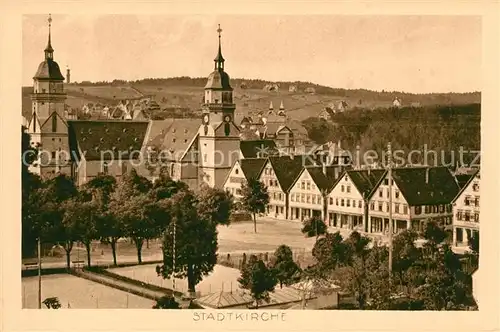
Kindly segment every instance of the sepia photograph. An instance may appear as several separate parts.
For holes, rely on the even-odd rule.
[[[482,16],[398,15],[135,15],[127,14],[85,15],[50,13],[22,15],[22,102],[21,117],[22,256],[20,297],[23,309],[194,309],[192,320],[233,320],[281,320],[287,310],[477,311],[481,202],[481,119],[483,39]]]

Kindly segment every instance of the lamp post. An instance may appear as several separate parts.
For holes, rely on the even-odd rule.
[[[392,207],[392,156],[391,143],[388,143],[388,173],[389,207],[389,260],[388,258],[389,264],[389,281],[392,282],[392,265],[393,255],[392,251],[393,247],[393,230]]]
[[[38,309],[41,309],[42,300],[41,299],[41,255],[41,240],[39,236],[37,242],[37,246],[38,264]]]

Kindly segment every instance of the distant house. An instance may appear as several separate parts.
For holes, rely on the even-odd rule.
[[[393,101],[393,107],[401,107],[401,101],[397,96]]]
[[[297,92],[298,90],[297,86],[292,84],[293,85],[289,85],[288,91],[294,93],[292,92]]]
[[[304,90],[306,93],[313,94],[315,93],[315,88],[311,87],[309,87]]]
[[[347,102],[343,100],[341,101],[337,104],[337,111],[342,112],[346,110],[347,110],[348,106]]]
[[[421,103],[419,102],[412,102],[411,105],[411,107],[415,108],[419,108],[421,107]]]
[[[237,200],[241,198],[241,192],[242,184],[246,183],[249,179],[258,179],[266,162],[267,162],[267,158],[242,158],[244,159],[237,160],[229,172],[227,177],[224,182],[223,188],[227,191],[234,195],[235,199]]]
[[[330,107],[328,106],[321,110],[318,116],[320,118],[329,121],[327,120],[331,120],[334,113],[335,113],[333,109]]]

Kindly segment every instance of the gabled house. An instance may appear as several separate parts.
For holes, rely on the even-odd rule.
[[[244,158],[246,159],[241,159],[235,162],[226,179],[224,182],[223,188],[234,196],[237,201],[242,197],[241,192],[242,185],[251,179],[259,179],[261,173],[263,168],[267,161],[267,158]]]
[[[258,179],[266,185],[270,198],[267,210],[267,215],[277,218],[288,219],[288,196],[289,190],[294,181],[301,171],[303,167],[304,159],[300,156],[291,157],[287,156],[269,157]]]
[[[310,166],[304,167],[290,188],[289,201],[289,219],[294,220],[302,220],[316,216],[324,220],[326,215],[325,202],[328,192],[332,187],[334,183],[343,171],[343,166],[337,165],[330,166],[322,165],[320,166]]]
[[[463,182],[460,190],[452,202],[453,208],[453,247],[467,247],[469,239],[474,237],[479,234],[479,230],[480,226],[479,222],[480,216],[480,170],[476,170],[469,174],[464,174],[457,176],[457,180],[465,180],[467,177],[467,181]]]
[[[394,233],[410,228],[418,232],[422,232],[427,221],[432,219],[450,229],[452,222],[452,201],[456,196],[460,189],[454,177],[447,167],[410,167],[393,169],[392,198],[392,207],[393,229]],[[387,233],[389,228],[389,183],[387,172],[383,174],[383,179],[375,188],[370,198],[369,221],[368,230],[373,233]]]
[[[347,170],[334,184],[328,195],[327,201],[328,221],[329,226],[337,228],[357,229],[361,231],[368,232],[368,214],[367,203],[385,173],[385,170]]]

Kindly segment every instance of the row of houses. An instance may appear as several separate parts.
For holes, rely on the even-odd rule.
[[[392,208],[393,232],[398,233],[408,228],[422,233],[426,221],[431,219],[443,224],[448,229],[453,231],[453,243],[456,247],[467,246],[468,239],[479,233],[479,171],[456,175],[447,167],[414,167],[394,168],[392,172],[392,192],[389,191],[389,177],[386,169],[352,169],[349,165],[338,163],[329,165],[313,162],[307,163],[308,159],[302,156],[288,157],[288,156],[277,157],[241,159],[235,163],[224,183],[224,188],[235,196],[236,200],[241,199],[241,185],[251,178],[257,179],[267,186],[270,198],[266,213],[267,216],[280,219],[301,221],[314,216],[321,217],[329,227],[359,231],[365,233],[384,236],[388,234],[389,228],[390,197],[392,196]]]

